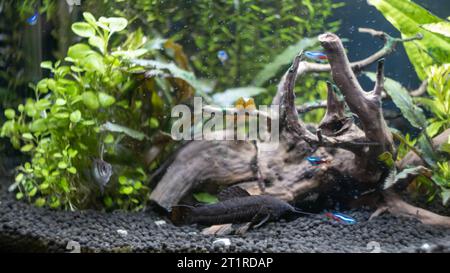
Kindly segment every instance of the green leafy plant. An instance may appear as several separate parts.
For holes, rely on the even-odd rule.
[[[428,81],[427,93],[429,97],[412,98],[406,89],[399,83],[391,79],[386,79],[385,86],[386,91],[411,125],[422,131],[416,139],[412,139],[408,136],[404,137],[397,132],[393,134],[401,143],[398,152],[398,158],[402,158],[410,149],[423,159],[428,167],[432,169],[433,177],[419,176],[417,183],[421,188],[425,188],[430,201],[440,192],[444,205],[448,202],[450,195],[449,186],[450,177],[448,171],[448,166],[450,154],[446,152],[447,144],[442,145],[441,151],[433,147],[431,138],[437,135],[450,127],[450,81],[449,77],[450,69],[450,35],[448,22],[434,15],[420,6],[408,0],[368,0],[369,4],[375,6],[386,18],[392,24],[401,32],[403,38],[421,35],[422,39],[404,45],[410,60],[414,66],[419,78]],[[432,114],[428,119],[420,106],[424,107]],[[374,74],[368,73],[369,78],[374,79]]]
[[[174,0],[160,1],[150,0],[124,1],[104,0],[102,4],[86,1],[84,9],[95,10],[100,14],[113,14],[131,19],[135,27],[142,27],[147,31],[152,31],[181,43],[190,57],[196,75],[206,78],[215,86],[214,90],[218,92],[231,88],[246,86],[254,86],[254,76],[289,46],[300,43],[304,37],[312,37],[325,30],[330,31],[336,30],[340,23],[336,22],[327,23],[327,19],[331,16],[333,9],[338,7],[342,4],[334,4],[329,0],[314,1],[306,0],[269,0],[265,1],[243,0],[225,0],[211,1],[207,0],[189,1],[180,1]],[[225,51],[229,57],[227,61],[222,64],[217,55],[220,50]],[[256,86],[260,86],[262,74],[257,81]]]
[[[218,202],[218,198],[217,197],[205,192],[201,192],[197,193],[194,193],[193,196],[194,197],[196,201],[203,203],[210,204],[216,203]]]
[[[433,66],[428,69],[428,81],[429,83],[427,91],[430,98],[417,98],[418,102],[423,105],[432,113],[432,117],[428,120],[429,124],[427,131],[430,136],[434,136],[439,134],[450,127],[450,64],[446,64],[439,66]],[[450,199],[450,168],[449,164],[450,160],[450,138],[447,142],[440,146],[440,150],[433,152],[440,153],[440,160],[436,162],[435,169],[432,180],[440,189],[442,199],[444,204],[447,204]]]
[[[101,17],[97,20],[91,13],[83,13],[85,21],[72,24],[72,31],[85,40],[70,47],[63,62],[42,62],[41,67],[51,71],[52,77],[43,79],[33,86],[34,98],[29,98],[15,109],[7,109],[4,113],[8,120],[2,126],[1,137],[8,137],[15,148],[30,156],[30,161],[19,167],[15,182],[9,189],[15,191],[17,199],[25,199],[39,206],[47,206],[52,208],[77,209],[99,207],[129,209],[140,209],[144,207],[149,188],[147,184],[147,172],[149,164],[153,164],[160,154],[154,156],[151,161],[146,161],[142,152],[152,144],[154,136],[169,123],[169,119],[164,117],[164,96],[160,96],[163,87],[170,92],[170,101],[177,103],[179,94],[190,88],[174,76],[144,75],[140,72],[143,68],[130,63],[131,59],[143,56],[151,56],[166,60],[170,54],[163,56],[164,48],[151,51],[145,48],[147,40],[140,31],[129,34],[127,39],[122,41],[119,48],[110,47],[111,36],[125,29],[128,23],[127,19],[114,17],[110,18]],[[98,175],[103,173],[106,185],[104,194]],[[109,165],[113,170],[108,173]],[[176,56],[181,57],[181,50]],[[165,145],[159,144],[162,150]]]
[[[450,79],[449,81],[450,73],[450,64],[444,64],[440,66],[431,66],[428,70],[428,85],[427,92],[430,97],[424,97],[416,98],[415,101],[421,104],[432,113],[433,117],[428,120],[429,124],[427,128],[428,134],[433,137],[444,130],[450,127]]]
[[[426,97],[412,98],[406,89],[399,83],[386,77],[385,84],[385,89],[387,93],[411,125],[421,130],[421,134],[416,139],[412,139],[408,134],[404,138],[399,131],[393,130],[393,135],[400,143],[397,152],[397,158],[400,159],[404,157],[408,151],[413,151],[422,158],[427,166],[433,170],[433,177],[420,176],[418,180],[418,184],[425,188],[431,201],[437,193],[441,194],[444,204],[448,203],[449,187],[448,165],[450,154],[446,150],[449,146],[446,144],[442,145],[443,153],[432,147],[431,138],[450,127],[449,111],[450,101],[450,72],[448,63],[438,67],[433,65],[428,71],[428,93],[431,97]],[[424,106],[432,113],[432,117],[427,119],[420,105]],[[376,79],[374,73],[366,73],[372,80]]]
[[[450,37],[442,35],[442,28],[439,28],[440,31],[436,31],[436,24],[449,26],[444,19],[439,18],[420,6],[409,0],[369,0],[368,3],[376,7],[386,18],[386,19],[400,31],[403,38],[410,37],[419,34],[423,36],[421,40],[410,43],[405,43],[404,46],[411,62],[414,66],[417,73],[420,79],[425,79],[427,75],[426,69],[433,64],[442,64],[450,62]]]

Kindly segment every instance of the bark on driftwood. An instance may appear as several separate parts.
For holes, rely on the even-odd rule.
[[[326,33],[319,36],[319,40],[329,60],[329,64],[320,64],[303,61],[301,54],[295,58],[292,65],[282,78],[272,104],[280,106],[280,142],[277,149],[269,152],[258,149],[260,142],[230,141],[194,141],[181,148],[174,160],[151,194],[150,199],[168,211],[192,191],[211,185],[215,187],[239,184],[253,194],[268,194],[276,196],[286,201],[300,202],[307,201],[322,207],[329,203],[339,202],[342,206],[355,204],[355,200],[363,200],[369,195],[380,193],[388,170],[378,159],[379,155],[385,152],[394,152],[393,140],[382,114],[381,101],[383,90],[383,79],[384,57],[393,51],[397,43],[411,40],[400,40],[374,30],[360,29],[362,31],[385,40],[386,44],[382,49],[365,59],[354,63],[349,62],[340,38],[333,33]],[[326,114],[317,128],[308,128],[298,117],[299,108],[295,104],[295,94],[294,90],[296,79],[307,73],[331,71],[332,78],[338,89],[334,90],[332,83],[328,83],[328,95],[326,105]],[[367,92],[361,88],[355,74],[378,60],[376,84],[372,90]],[[411,212],[411,206],[401,205],[385,197],[383,204],[395,208],[390,211],[400,214]],[[312,166],[305,160],[307,156],[320,156],[330,162],[319,167]],[[345,106],[360,120],[360,127],[355,125],[352,118],[345,115]],[[342,92],[343,100],[338,99],[337,91]],[[436,221],[450,225],[450,221]]]

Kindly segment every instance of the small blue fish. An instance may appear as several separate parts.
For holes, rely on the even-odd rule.
[[[313,166],[319,166],[321,164],[325,163],[329,163],[329,160],[321,158],[322,157],[310,156],[308,157],[307,158],[308,162]]]
[[[348,224],[356,224],[356,220],[353,218],[349,216],[345,215],[341,213],[335,212],[334,213],[328,212],[329,213],[325,213],[325,216],[338,222]]]
[[[321,52],[318,52],[306,51],[305,54],[306,57],[310,59],[315,60],[323,61],[328,59],[327,55]]]
[[[34,11],[36,12],[30,17],[26,19],[26,21],[29,25],[33,26],[34,24],[35,26],[38,20],[39,16],[39,15],[38,11]]]
[[[217,56],[221,62],[223,64],[224,64],[228,61],[229,57],[226,51],[222,50],[220,50],[219,52],[218,50]]]

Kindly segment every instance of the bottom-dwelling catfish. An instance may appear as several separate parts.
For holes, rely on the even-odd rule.
[[[282,218],[286,218],[302,214],[312,215],[312,213],[303,212],[297,209],[286,202],[269,195],[251,195],[243,189],[237,186],[234,186],[221,191],[218,196],[219,201],[218,203],[194,207],[182,205],[172,207],[171,214],[171,220],[176,225],[187,225],[195,223],[208,226],[210,225],[246,223],[250,222],[250,226],[259,227],[268,221],[275,221]]]

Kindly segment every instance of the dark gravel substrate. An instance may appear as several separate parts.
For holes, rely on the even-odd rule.
[[[370,252],[368,245],[379,245],[381,252],[450,252],[450,230],[423,225],[415,220],[383,215],[367,223],[370,212],[362,210],[346,212],[358,220],[357,225],[344,225],[328,221],[321,216],[300,218],[291,222],[270,223],[259,229],[251,230],[243,236],[223,236],[231,240],[231,245],[227,247],[217,245],[213,246],[214,236],[202,236],[198,227],[174,227],[167,219],[163,219],[153,212],[137,213],[122,212],[106,213],[95,211],[71,212],[53,211],[37,208],[16,200],[2,188],[0,195],[0,251],[70,252],[66,249],[69,241],[76,241],[81,247],[81,252],[253,252]],[[167,224],[160,226],[154,224],[158,220],[166,220]],[[128,234],[122,235],[116,230],[126,230]]]

